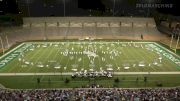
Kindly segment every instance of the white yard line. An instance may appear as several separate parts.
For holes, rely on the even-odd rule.
[[[38,55],[41,51],[42,53],[43,48],[42,47],[39,51],[38,49],[38,52],[32,56],[29,60],[32,61],[31,59],[35,57],[37,56],[35,55]],[[42,57],[40,56],[38,56],[38,59],[37,57],[35,62],[34,63],[33,61],[34,65],[38,62],[36,61],[40,61],[38,60]],[[34,66],[30,67],[27,71],[31,70],[33,67]],[[43,54],[46,53],[44,50]]]
[[[50,72],[48,73],[0,73],[0,76],[28,76],[43,75],[71,75],[74,73],[72,72],[65,72],[61,73],[57,72],[59,73]],[[156,75],[163,74],[176,74],[180,75],[180,72],[114,72],[115,75],[136,75],[149,74],[147,75],[152,74],[158,74]]]
[[[102,62],[100,60],[102,59],[99,56],[97,57],[98,58],[98,62],[99,62],[99,67],[102,67]],[[98,49],[99,51],[98,52],[101,53],[102,56],[102,53],[100,51],[102,51],[102,50]],[[98,47],[99,48],[99,47]],[[100,69],[100,68],[99,69]]]
[[[117,71],[120,71],[120,70],[117,70],[118,67],[122,67],[119,64],[117,64],[119,61],[116,61],[120,59],[113,59],[114,61],[113,61],[115,64],[116,65],[116,69]],[[121,46],[119,45],[115,49],[118,50],[119,53],[119,49],[118,49]],[[120,54],[118,54],[119,56],[117,56],[117,58],[120,58]],[[114,58],[116,58],[115,56]],[[114,70],[114,71],[116,71]],[[115,68],[114,68],[115,69]]]
[[[65,66],[67,69],[68,62],[69,64],[69,57],[70,59],[69,54],[69,52],[67,56],[68,59]],[[70,51],[70,43],[66,49],[69,49]],[[65,68],[61,69],[63,70]],[[62,72],[62,71],[61,71],[61,72]]]
[[[83,68],[84,66],[84,56],[86,55],[82,54],[83,58]],[[85,47],[83,43],[83,50],[84,52],[84,47]]]
[[[143,59],[146,60],[146,57],[145,59],[143,56],[147,57],[148,62],[150,59],[150,61],[152,60],[148,57],[150,56],[146,56],[147,54],[145,56],[145,54],[142,56],[141,55],[140,53],[141,58],[142,57],[144,58]],[[152,65],[155,66],[151,63],[150,62],[151,66],[149,67],[147,67],[147,64],[146,67],[149,68],[150,68],[154,70],[155,71],[157,70],[153,67],[152,66]],[[139,54],[138,51],[137,53]]]
[[[42,50],[40,50],[42,49],[38,50],[38,52],[37,52],[31,56],[28,60],[28,61],[34,59],[34,57],[36,57],[36,55],[40,53]],[[27,56],[25,57],[28,57],[30,55],[32,55],[30,54]],[[21,64],[22,64],[22,62],[18,63]],[[20,66],[22,65],[18,65],[16,66]],[[31,66],[28,70],[31,68],[32,68]],[[21,70],[20,68],[19,72]],[[36,59],[37,59],[38,58],[36,58]]]
[[[64,57],[62,53],[59,59],[58,59],[61,64],[61,61]],[[61,50],[62,45],[60,45],[60,47],[61,51],[59,52],[62,52],[62,48]],[[53,58],[54,60],[57,56],[57,55]],[[58,53],[57,51],[56,55]]]
[[[53,49],[51,49],[51,50],[47,57],[51,56],[50,55],[53,51]],[[38,57],[38,58],[35,63],[43,56],[44,56],[44,52],[43,55]],[[40,79],[42,80],[44,77],[43,75]],[[40,68],[38,67],[33,67],[35,68]],[[46,61],[48,58],[45,59],[45,60]],[[48,46],[47,48],[49,48]],[[31,68],[33,68],[32,66]],[[40,47],[43,48],[41,50],[44,48]],[[41,52],[41,51],[40,50],[40,52]],[[39,53],[39,52],[38,51],[38,53]],[[46,53],[46,52],[45,51],[45,53]],[[35,54],[35,56],[36,56],[36,55]],[[38,69],[38,70],[39,70],[40,69]],[[36,72],[37,72],[37,71],[36,70]]]
[[[76,60],[77,56],[77,54],[73,54],[75,55],[75,59],[74,57],[75,61],[74,65],[75,63],[76,65],[77,60],[76,62],[77,58]],[[69,59],[68,57],[68,61],[69,63]],[[76,52],[76,50],[73,51]],[[76,48],[77,48],[77,47],[76,46]],[[79,65],[78,66],[79,68]]]
[[[46,59],[44,60],[47,61],[52,54],[54,50],[55,49],[50,49],[50,52],[49,53]],[[43,77],[42,75],[41,80],[43,80],[44,76]],[[52,47],[50,46],[47,47],[50,48]],[[57,53],[56,54],[59,52],[57,50]],[[44,54],[43,57],[44,59]],[[55,56],[56,56],[57,55],[55,55]],[[48,49],[48,50],[49,50],[49,49]]]
[[[50,54],[48,54],[48,56],[44,59],[48,60],[49,59],[49,55],[50,57],[54,51],[54,49],[51,49]],[[59,48],[58,46],[58,49],[54,56],[52,60],[56,59],[57,55],[58,57]],[[60,48],[61,48],[61,47],[60,46]],[[52,52],[52,50],[53,50],[53,51]]]
[[[103,49],[105,53],[104,55],[103,58],[104,56],[106,60],[103,62],[106,62],[105,66],[104,67],[106,67],[106,65],[111,64],[110,60],[111,61],[113,60],[110,59],[110,55],[107,53],[105,52],[108,52],[110,50],[107,51],[107,45],[105,43],[105,48],[104,49],[102,48]],[[103,41],[102,43],[104,43]],[[110,47],[109,46],[109,48],[110,48]],[[107,61],[107,60],[108,60],[108,61]]]
[[[137,62],[135,67],[131,67],[131,68],[135,68],[136,71],[143,71],[143,69],[139,69],[142,68],[141,66],[140,68],[139,67],[137,67],[138,66],[138,63]],[[135,59],[135,61],[140,62],[140,61],[138,61],[138,59],[136,57],[134,57],[134,54],[132,54],[132,50],[130,52],[128,48],[127,51],[129,54],[132,54],[131,56],[133,57],[133,59]],[[137,52],[134,50],[134,52],[137,54]],[[130,59],[129,56],[127,55],[128,58]],[[130,46],[134,48],[136,47]],[[129,46],[126,46],[126,47],[129,47]],[[140,54],[139,56],[141,56]],[[139,68],[138,70],[137,68]]]
[[[137,54],[144,59],[143,60],[145,60],[145,61],[148,60],[148,61],[150,60],[148,56],[146,56],[147,54],[144,54],[144,55],[142,53],[140,54],[140,52],[136,52],[135,48],[134,51]],[[154,67],[151,67],[151,69],[153,69],[154,71],[156,71],[156,69],[154,69]],[[145,44],[143,49],[145,49]],[[144,67],[140,67],[140,68],[144,68]],[[148,69],[149,67],[147,67],[147,65],[146,66]],[[147,58],[144,58],[147,57]],[[153,64],[151,63],[151,64]],[[139,47],[140,48],[140,47]],[[143,53],[144,53],[144,52]],[[143,55],[143,56],[142,55]],[[136,59],[136,58],[135,58]]]
[[[76,43],[75,45],[78,49],[77,50],[78,54],[76,54],[76,57],[77,59],[74,60],[77,62],[78,62],[78,64],[79,64],[78,59],[79,57],[80,53],[79,55],[79,51],[82,49],[79,47],[78,46]],[[77,66],[81,67],[80,66],[80,65]],[[68,61],[69,63],[69,58]],[[82,67],[81,68],[85,68],[83,67]],[[75,64],[76,64],[77,63],[75,63]],[[73,45],[73,46],[74,46],[74,45]],[[77,61],[76,61],[76,60],[77,60]]]
[[[19,64],[21,64],[21,62],[19,62],[14,65],[17,65],[12,67],[7,71],[10,71],[17,67],[19,67]],[[15,59],[19,57],[18,55]],[[12,61],[14,60],[10,61],[10,62],[14,62]],[[26,48],[27,49],[30,47]],[[23,44],[24,44],[24,43],[23,42]],[[24,49],[24,51],[25,51],[25,50]],[[19,55],[20,55],[20,54],[19,53]],[[19,71],[19,70],[18,69],[18,71]]]
[[[123,56],[127,59],[128,58],[129,59],[128,55],[124,52],[124,48],[121,52],[122,52],[120,55],[120,59],[122,63],[123,66],[125,62],[126,65],[127,62],[126,61],[124,62],[121,60],[123,59],[121,55],[125,55]],[[126,48],[128,46],[122,46],[122,45],[119,47]],[[120,67],[120,72],[122,70]],[[130,70],[125,70],[128,71]],[[129,53],[129,52],[128,51],[128,53]],[[131,52],[130,51],[130,53],[131,53]],[[125,60],[125,59],[124,58],[124,60]]]

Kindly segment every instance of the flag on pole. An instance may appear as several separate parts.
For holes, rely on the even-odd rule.
[[[176,54],[176,50],[178,46],[179,40],[179,36],[178,34],[178,39],[176,43],[175,52]]]
[[[7,47],[9,48],[9,41],[7,35],[6,36]]]
[[[173,39],[173,35],[172,35],[170,43],[170,47],[171,49]]]

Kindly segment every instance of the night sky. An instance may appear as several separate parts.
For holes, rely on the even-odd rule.
[[[150,13],[155,10],[165,14],[169,14],[177,16],[180,16],[179,8],[179,4],[178,0],[0,0],[0,15],[4,15],[8,13],[15,14],[21,14],[24,16],[98,16],[126,16],[150,16]],[[171,8],[137,8],[136,5],[139,4],[145,4],[147,3],[154,3],[169,4],[173,4],[173,7]]]

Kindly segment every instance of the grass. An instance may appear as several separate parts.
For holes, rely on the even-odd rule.
[[[30,45],[27,49],[22,52],[18,56],[3,67],[0,70],[0,72],[7,73],[22,73],[31,72],[35,73],[42,72],[73,72],[72,69],[75,68],[79,71],[83,69],[89,71],[89,67],[95,70],[96,71],[100,71],[101,69],[106,70],[106,69],[111,67],[114,71],[119,72],[151,72],[174,71],[179,71],[179,66],[163,55],[161,54],[157,54],[157,52],[155,49],[151,49],[148,45],[153,43],[133,43],[129,42],[121,43],[116,43],[108,42],[110,43],[103,42],[99,42],[90,44],[87,42],[69,42],[69,44],[62,42],[58,43],[54,42],[48,43],[46,42],[42,43],[25,43]],[[83,54],[84,51],[88,51],[92,52],[96,50],[95,54],[98,57],[88,56],[88,54],[91,55],[91,53],[85,54]],[[140,64],[144,64],[145,66],[143,67],[137,66]],[[124,67],[128,67],[126,66],[131,67],[128,69],[124,69]],[[162,57],[162,61],[159,60],[160,57]],[[69,54],[65,54],[68,50]],[[61,67],[58,69],[54,68],[56,67]],[[180,59],[178,57],[174,56],[178,59]],[[47,46],[48,47],[43,47],[43,46]],[[157,63],[156,65],[153,63]],[[75,65],[75,67],[72,66]]]
[[[82,41],[72,40],[68,42],[59,41],[47,42],[27,42],[18,49],[16,50],[21,50],[24,46],[28,45],[30,46],[23,51],[19,52],[17,56],[10,61],[5,65],[0,68],[0,73],[39,73],[73,72],[72,69],[75,68],[79,71],[84,70],[91,71],[88,69],[94,69],[94,71],[99,71],[112,67],[114,72],[180,72],[179,66],[161,53],[160,54],[153,48],[149,46],[152,44],[161,49],[162,47],[154,43],[149,43],[136,41],[137,42],[132,42],[125,40],[121,43],[121,41],[119,44],[117,39],[115,44],[112,40],[108,41],[104,41],[96,40],[91,43],[88,41]],[[38,76],[35,75],[31,76],[0,76],[0,83],[6,87],[9,88],[30,89],[35,88],[65,88],[86,87],[91,84],[95,83],[104,87],[123,87],[127,88],[132,87],[154,87],[161,86],[157,84],[159,84],[163,87],[174,87],[180,85],[180,75],[176,74],[168,75],[139,75],[115,75],[111,78],[99,77],[94,79],[90,78],[78,78],[72,79],[71,76],[63,75],[65,76],[46,76],[48,75]],[[167,49],[163,50],[174,57],[179,60],[179,56],[175,55],[168,51],[167,47],[164,47]],[[12,53],[8,54],[4,58],[0,59],[0,63],[7,57],[11,55],[14,51]],[[149,77],[148,80],[145,84],[144,79],[145,76]],[[94,53],[83,54],[83,50],[87,52],[89,51]],[[69,83],[64,83],[67,77],[70,81]],[[40,84],[37,83],[37,78],[40,78],[41,80]],[[117,84],[114,80],[118,78],[120,80]],[[139,64],[145,65],[144,67],[140,67]],[[158,60],[161,56],[163,61]],[[93,58],[93,55],[97,55],[97,57]],[[65,54],[68,50],[69,54]],[[58,69],[54,68],[56,67],[61,67]],[[129,69],[125,69],[125,67],[129,67]],[[153,64],[156,62],[158,64]],[[136,80],[138,76],[138,81]]]
[[[180,75],[119,75],[120,76],[115,76],[112,78],[97,78],[93,79],[83,78],[78,78],[72,79],[71,76],[12,76],[14,77],[6,76],[0,77],[0,83],[6,87],[8,88],[17,89],[31,89],[50,88],[72,88],[83,87],[87,87],[87,85],[90,85],[94,83],[103,87],[112,87],[128,88],[151,87],[176,87],[180,85]],[[65,83],[65,79],[67,78],[70,80],[69,83]],[[41,80],[39,84],[37,82],[37,78],[40,78]],[[144,79],[145,76],[147,77],[147,81],[145,84]],[[114,82],[115,79],[119,78],[119,82]],[[163,84],[160,86],[158,86],[158,84]],[[138,76],[138,81],[136,81],[136,80]],[[49,80],[50,78],[50,82]]]

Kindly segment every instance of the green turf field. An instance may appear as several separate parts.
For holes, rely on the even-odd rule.
[[[171,52],[167,49],[154,42],[123,42],[115,41],[117,42],[94,41],[76,41],[72,42],[26,42],[21,44],[4,55],[0,59],[0,73],[36,73],[43,72],[41,73],[58,72],[63,72],[86,71],[97,71],[97,72],[109,70],[116,72],[169,72],[180,71],[180,57],[177,55]]]
[[[119,75],[114,76],[111,78],[104,77],[102,78],[94,78],[96,79],[88,78],[76,78],[74,79],[70,77],[72,76],[0,76],[0,83],[6,87],[8,88],[19,89],[31,89],[50,88],[74,88],[89,87],[87,86],[95,83],[103,87],[108,87],[112,88],[113,87],[128,88],[155,87],[176,87],[180,86],[180,75],[159,75],[155,74],[157,75]],[[145,84],[144,79],[145,76],[147,77],[147,81]],[[39,84],[37,82],[37,78],[41,78],[39,79],[41,80]],[[119,78],[119,82],[115,82],[115,79]],[[65,83],[66,79],[66,78],[70,81],[67,83]],[[138,77],[138,81],[137,79]]]
[[[0,84],[8,88],[63,88],[86,87],[94,83],[95,83],[104,87],[161,87],[171,87],[180,86],[180,57],[171,51],[166,48],[155,42],[139,42],[125,41],[121,42],[117,40],[115,41],[76,41],[72,41],[56,42],[26,42],[22,43],[14,48],[10,50],[0,57]],[[107,71],[111,70],[114,74],[112,78],[103,77],[87,78],[71,78],[71,74],[75,72],[85,71],[90,72],[98,72]],[[37,84],[37,78],[40,78],[40,84]],[[148,77],[147,82],[144,82],[144,77]],[[70,83],[65,83],[67,77]],[[114,82],[118,78],[120,82]],[[46,74],[37,74],[35,73],[48,73]],[[120,74],[122,73],[131,73],[129,74]],[[163,72],[165,74],[159,74]],[[174,75],[173,72],[177,72]]]

